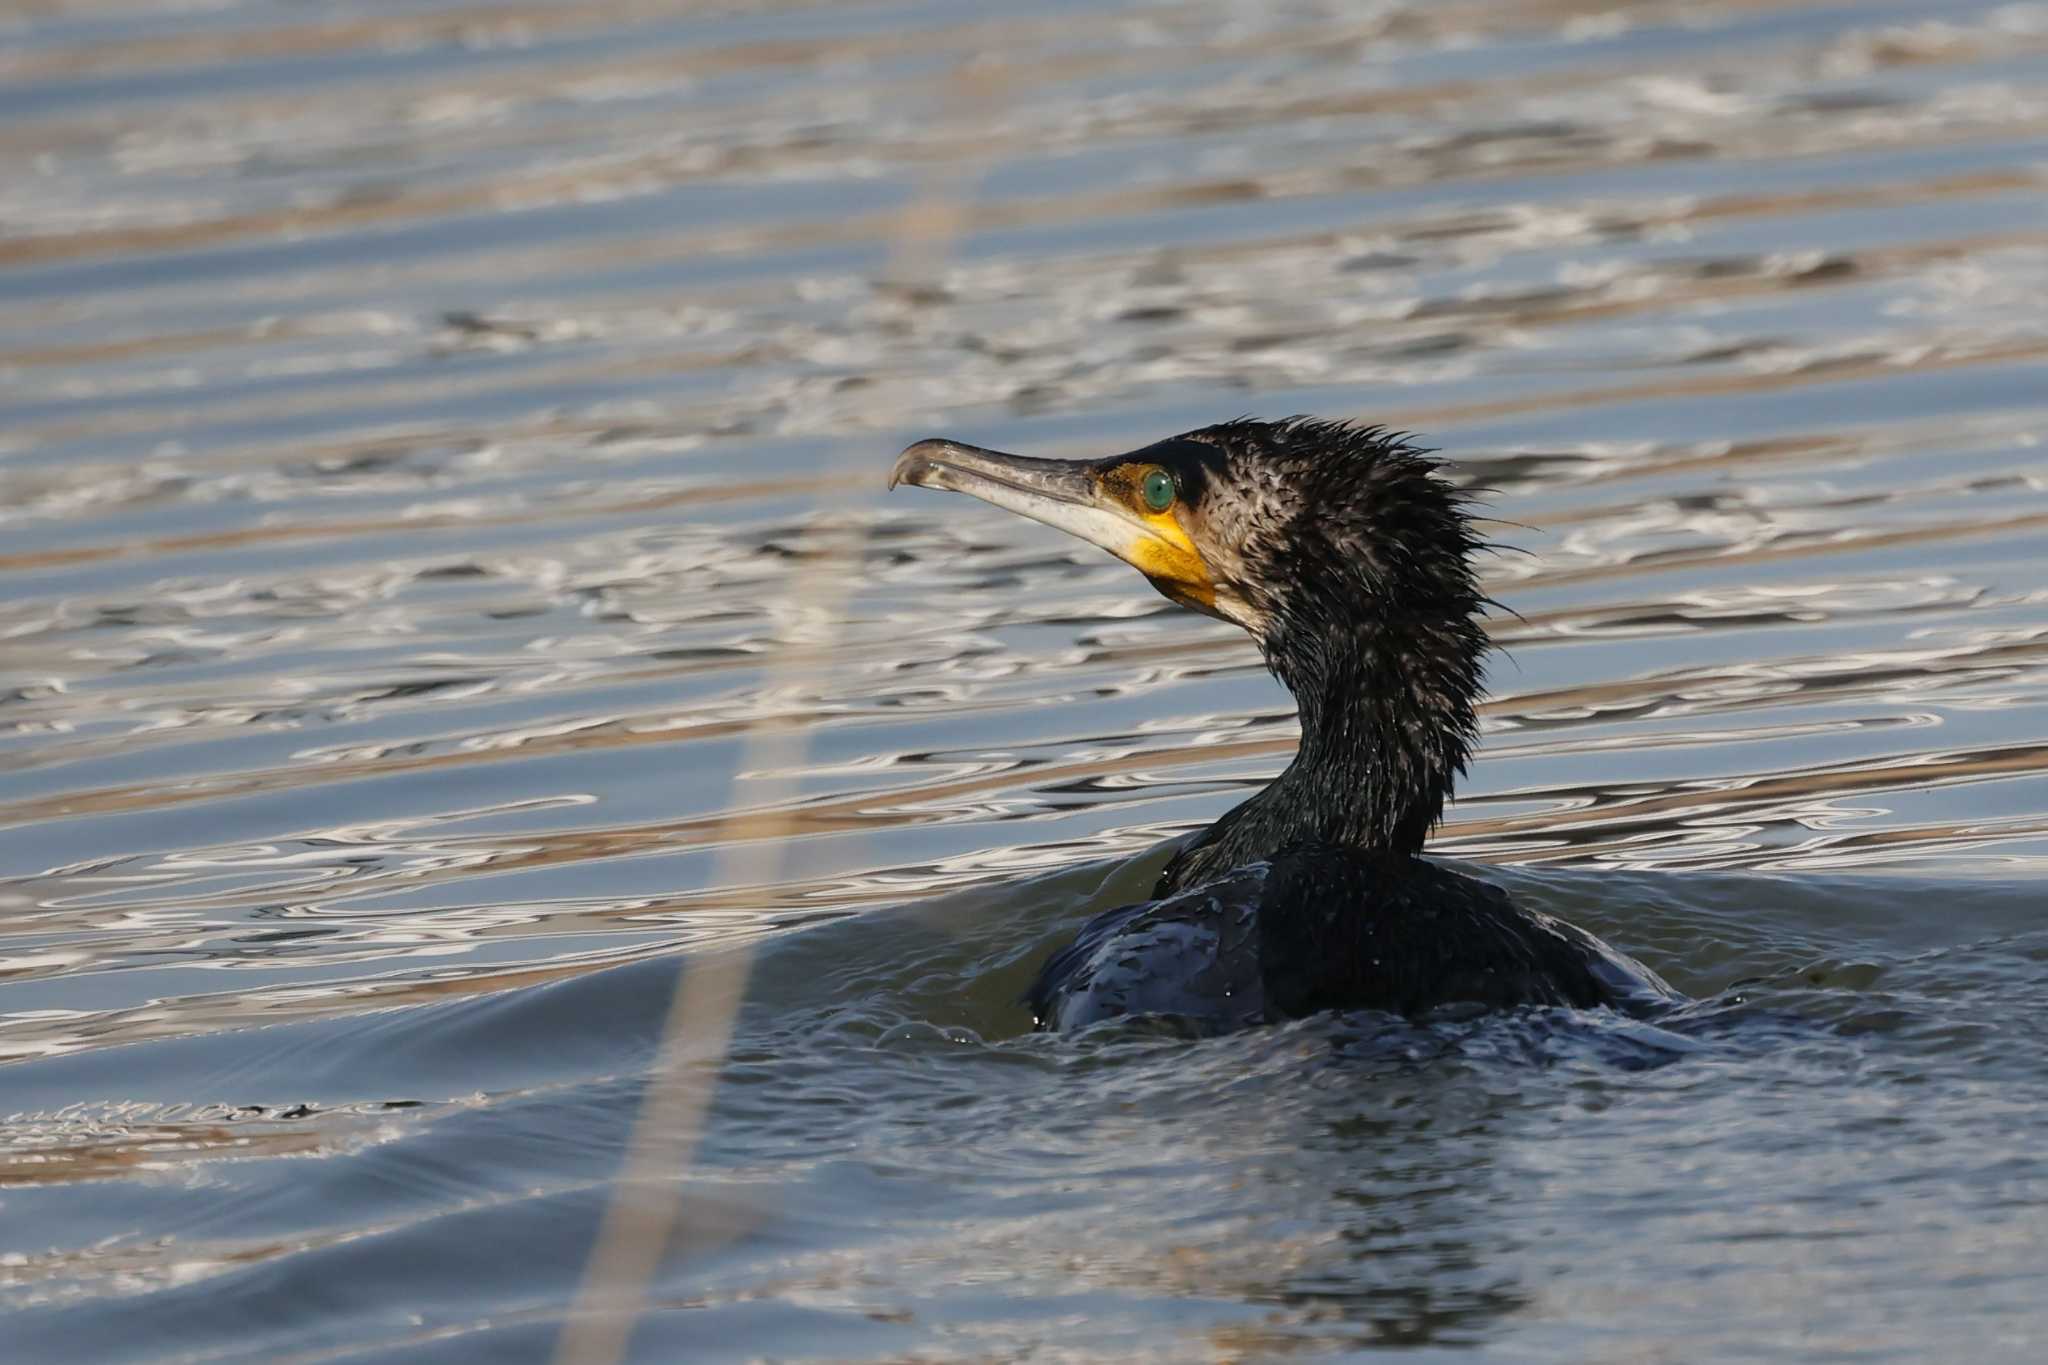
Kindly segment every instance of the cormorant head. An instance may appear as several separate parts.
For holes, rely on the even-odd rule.
[[[1484,602],[1470,563],[1477,546],[1461,494],[1424,452],[1383,428],[1295,417],[1277,422],[1240,420],[1192,431],[1122,455],[1093,460],[1034,460],[939,439],[920,441],[901,454],[889,481],[964,493],[1074,534],[1134,565],[1169,599],[1244,627],[1300,704],[1304,738],[1289,780],[1264,794],[1294,834],[1377,848],[1419,849],[1472,749],[1487,638],[1478,618]],[[1234,828],[1252,848],[1278,839],[1274,831],[1240,818]]]
[[[1424,453],[1383,428],[1293,417],[1279,422],[1240,420],[1192,431],[1122,455],[1094,460],[1031,459],[938,439],[917,442],[900,455],[889,481],[965,493],[1076,535],[1131,563],[1170,599],[1249,630],[1290,687],[1320,643],[1346,639],[1370,647],[1376,635],[1412,636],[1468,627],[1484,600],[1471,574],[1470,555],[1476,546],[1459,493]]]

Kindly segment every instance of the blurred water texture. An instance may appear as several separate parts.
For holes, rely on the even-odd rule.
[[[1967,0],[1022,4],[422,0],[336,5],[39,0],[0,15],[0,1348],[6,1360],[546,1360],[570,1309],[650,1071],[678,962],[754,961],[731,1044],[692,1056],[717,1097],[636,1337],[635,1359],[1254,1359],[1399,1348],[1512,1360],[2041,1359],[2048,1232],[2048,453],[2048,5]],[[880,487],[902,442],[939,433],[1039,454],[1104,454],[1237,413],[1365,417],[1418,431],[1496,493],[1500,617],[1485,749],[1436,846],[1640,956],[1703,1002],[1671,1029],[1547,1015],[1431,1027],[1333,1017],[1223,1040],[1030,1037],[1015,994],[1040,957],[1087,914],[1142,893],[1166,837],[1208,821],[1286,762],[1293,708],[1235,631],[1172,609],[1104,555],[983,507]]]

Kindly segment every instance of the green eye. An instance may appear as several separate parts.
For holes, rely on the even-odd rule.
[[[1156,513],[1162,513],[1172,506],[1177,495],[1173,478],[1166,470],[1155,468],[1145,475],[1141,487],[1144,500],[1149,508]]]

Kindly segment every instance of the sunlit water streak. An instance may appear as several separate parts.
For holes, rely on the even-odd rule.
[[[2036,1358],[2047,1152],[2048,490],[2048,7],[2025,3],[1168,5],[420,4],[361,10],[65,2],[14,16],[0,72],[0,1307],[7,1359],[546,1359],[610,1194],[680,961],[746,949],[756,963],[712,1116],[636,1351],[667,1358],[1261,1358],[1395,1344],[1536,1359]],[[937,431],[1041,454],[1106,453],[1240,412],[1303,411],[1411,426],[1494,493],[1496,655],[1483,750],[1437,848],[1639,955],[1701,1003],[1654,1028],[1587,1014],[1411,1025],[1330,1018],[1223,1040],[1031,1037],[1016,995],[1047,948],[1092,912],[1143,893],[1170,840],[1268,779],[1293,748],[1292,706],[1236,632],[1173,610],[1101,555],[980,507],[878,487],[899,444]],[[890,237],[934,183],[958,191],[921,230],[958,236],[937,278],[895,271]],[[789,593],[826,546],[819,506],[866,528],[829,614]],[[794,770],[746,771],[765,734],[803,735]],[[735,850],[773,841],[773,874],[734,878]]]

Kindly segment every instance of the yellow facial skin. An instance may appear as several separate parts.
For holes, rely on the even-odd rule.
[[[1154,512],[1144,499],[1143,488],[1146,477],[1159,467],[1151,464],[1135,463],[1115,467],[1101,477],[1103,494],[1121,504],[1139,526],[1119,555],[1148,577],[1168,598],[1195,609],[1216,615],[1216,588],[1205,561],[1181,521],[1182,504],[1177,500],[1163,512]]]

